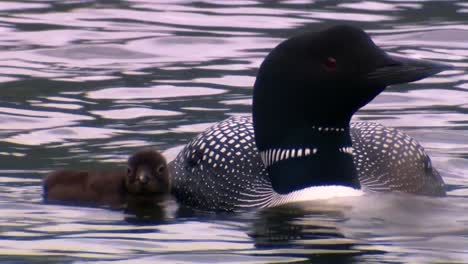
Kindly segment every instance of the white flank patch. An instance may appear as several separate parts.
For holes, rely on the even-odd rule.
[[[361,196],[365,193],[363,191],[349,187],[343,186],[334,185],[330,186],[315,186],[292,192],[288,194],[276,194],[274,197],[272,203],[268,206],[271,207],[289,203],[309,201],[328,199],[342,197],[350,197]]]

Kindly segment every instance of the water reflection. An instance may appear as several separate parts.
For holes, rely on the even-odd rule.
[[[253,223],[252,232],[250,236],[254,239],[255,247],[263,249],[280,249],[286,247],[286,251],[292,248],[308,248],[303,253],[314,254],[319,252],[326,253],[331,253],[335,252],[342,253],[357,253],[351,249],[355,241],[348,239],[342,234],[337,226],[337,222],[343,221],[346,219],[342,210],[345,208],[331,207],[328,208],[322,204],[310,205],[306,208],[300,205],[291,205],[265,209],[260,211],[257,216],[257,220]]]
[[[121,88],[112,88],[104,89],[87,93],[87,97],[93,99],[123,99],[127,100],[136,99],[154,99],[176,97],[189,97],[196,96],[215,95],[224,93],[227,91],[220,89],[215,89],[199,87],[180,87],[169,85],[160,85],[162,86],[140,88],[138,87],[133,88],[129,87]]]

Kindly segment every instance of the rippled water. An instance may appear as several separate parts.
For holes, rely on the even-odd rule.
[[[328,1],[294,0],[288,1],[216,0],[51,1],[0,1],[0,261],[45,263],[62,262],[112,261],[130,263],[393,263],[468,263],[468,4],[464,1],[387,0],[383,1]],[[454,64],[455,69],[416,83],[390,88],[354,117],[358,120],[373,120],[405,131],[419,140],[427,149],[448,185],[450,195],[444,199],[388,195],[370,195],[365,197],[294,205],[232,215],[181,211],[172,203],[151,212],[127,212],[109,209],[46,205],[42,202],[40,180],[47,171],[61,167],[92,169],[104,169],[122,165],[129,154],[144,146],[154,146],[172,157],[182,145],[209,125],[234,114],[250,114],[252,86],[259,63],[269,50],[286,37],[308,30],[318,30],[342,22],[360,26],[370,33],[376,42],[390,52]]]

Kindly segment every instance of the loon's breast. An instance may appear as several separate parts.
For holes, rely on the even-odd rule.
[[[330,198],[340,196],[355,196],[361,194],[361,191],[345,187],[327,189],[322,186],[317,186],[283,195],[277,194],[273,189],[263,162],[255,144],[252,117],[238,116],[229,118],[212,126],[188,143],[171,164],[172,170],[173,193],[180,203],[192,207],[207,210],[221,210],[230,211],[247,208],[274,206],[289,202]],[[363,190],[380,192],[397,191],[424,195],[441,196],[445,194],[443,181],[436,170],[432,168],[430,159],[425,153],[423,148],[411,137],[397,130],[384,127],[378,123],[351,123],[351,135],[353,142],[353,158],[361,185]]]

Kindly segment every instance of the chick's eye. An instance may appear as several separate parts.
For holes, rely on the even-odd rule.
[[[327,57],[323,62],[323,64],[326,69],[330,71],[332,71],[336,70],[337,64],[337,62],[335,58],[333,57]]]
[[[157,169],[157,172],[160,173],[161,173],[165,170],[165,166],[163,164],[161,167],[160,165]]]

